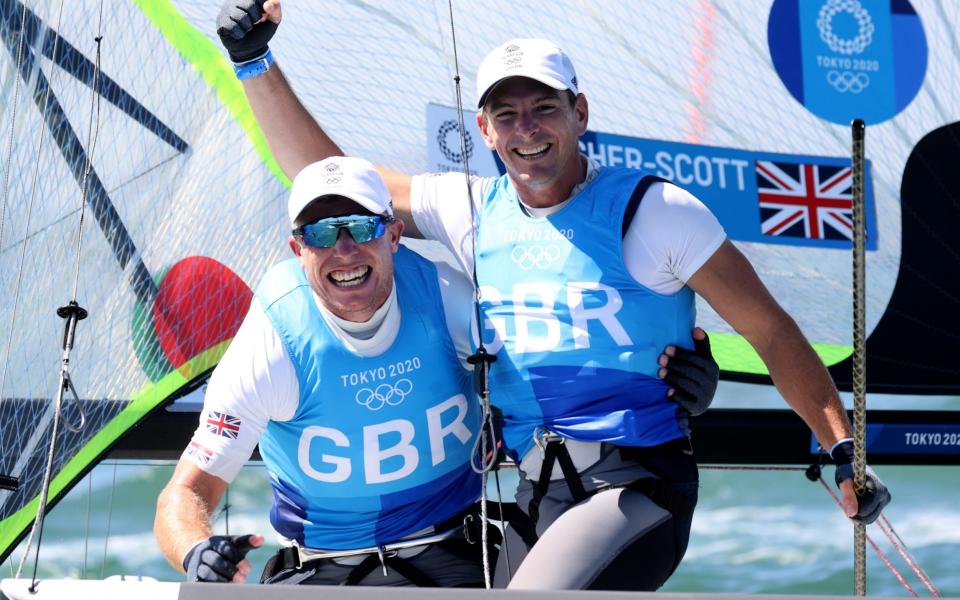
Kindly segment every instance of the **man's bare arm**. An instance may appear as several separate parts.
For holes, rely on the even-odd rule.
[[[826,369],[792,318],[783,310],[765,287],[748,261],[729,240],[687,281],[690,287],[700,295],[740,334],[752,345],[766,365],[777,389],[791,407],[809,426],[823,447],[828,449],[840,439],[850,437],[851,428],[834,383]]]
[[[794,321],[780,306],[765,287],[748,261],[728,239],[688,281],[691,288],[707,300],[717,313],[750,343],[764,362],[778,391],[815,434],[822,447],[829,450],[836,442],[852,436],[852,429],[836,388],[827,370]],[[857,516],[860,507],[851,480],[838,481],[843,498],[844,512],[851,517]],[[890,500],[884,487],[880,508]]]
[[[266,73],[242,81],[243,87],[254,114],[272,152],[282,170],[291,180],[308,164],[333,156],[343,156],[343,151],[323,130],[295,94],[282,72],[278,64],[274,64]]]
[[[339,145],[330,138],[298,98],[280,68],[278,63],[259,76],[243,80],[242,84],[251,107],[270,149],[284,173],[292,180],[304,166],[329,157],[345,155]],[[377,167],[392,196],[394,212],[405,223],[405,234],[409,237],[422,237],[412,218],[410,207],[410,176],[385,168]],[[268,0],[263,6],[263,19],[279,24],[283,18],[279,0]],[[242,37],[245,33],[237,23],[237,30],[233,33]],[[251,29],[258,27],[259,23],[253,25]]]
[[[221,499],[228,485],[224,480],[203,471],[187,461],[180,460],[171,480],[159,496],[154,527],[155,536],[165,557],[179,572],[185,572],[184,560],[190,558],[188,578],[194,581],[231,581],[235,583],[244,583],[253,566],[244,556],[248,550],[261,546],[264,540],[260,535],[226,536],[214,536],[209,516]]]
[[[218,504],[229,485],[221,479],[206,473],[191,463],[184,460],[180,460],[170,481],[162,491],[158,498],[154,529],[160,548],[167,560],[180,572],[184,572],[182,562],[185,555],[196,543],[213,535],[210,519],[210,514]]]

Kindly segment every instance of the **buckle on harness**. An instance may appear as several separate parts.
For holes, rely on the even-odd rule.
[[[381,564],[383,574],[385,577],[389,574],[387,569],[385,551],[385,546],[379,545],[376,549],[378,558]]]
[[[317,560],[341,558],[376,554],[380,560],[385,575],[387,575],[386,559],[398,556],[401,550],[421,547],[455,538],[462,533],[467,533],[464,525],[461,529],[456,527],[436,534],[394,542],[389,544],[349,550],[321,550],[302,547],[295,543],[292,547],[295,557],[295,568],[300,569],[304,564]]]
[[[465,540],[468,544],[472,545],[477,542],[472,535],[472,527],[474,526],[475,518],[472,513],[468,513],[468,514],[464,516],[462,527]]]
[[[546,446],[550,443],[555,442],[560,444],[564,444],[566,438],[557,434],[542,426],[538,426],[534,429],[533,436],[534,443],[539,449],[541,454],[541,458],[545,458]]]

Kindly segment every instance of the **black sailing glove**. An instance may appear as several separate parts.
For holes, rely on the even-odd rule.
[[[857,495],[858,511],[856,515],[849,518],[858,523],[869,524],[876,520],[885,506],[890,502],[891,496],[886,486],[869,466],[866,467],[865,489],[863,495]],[[835,481],[838,487],[842,481],[854,479],[854,445],[852,440],[844,440],[835,445],[831,452],[831,456],[836,465]]]
[[[232,580],[238,569],[238,565],[249,551],[255,547],[250,541],[251,534],[237,536],[213,536],[195,545],[184,557],[183,566],[187,574],[187,580],[191,582],[228,582]]]
[[[261,23],[257,23],[263,16],[263,8],[264,0],[227,0],[222,6],[217,19],[217,32],[233,63],[240,64],[256,59],[268,51],[268,43],[279,25],[268,19]]]
[[[673,394],[669,397],[694,416],[700,415],[708,409],[716,392],[719,376],[719,367],[711,355],[709,339],[706,335],[703,340],[694,339],[694,351],[675,346],[675,354],[668,361],[664,368],[666,372],[662,379],[673,389]]]

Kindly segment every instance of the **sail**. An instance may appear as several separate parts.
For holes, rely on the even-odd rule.
[[[570,53],[590,104],[590,130],[582,140],[583,151],[602,163],[640,167],[682,183],[709,204],[779,302],[793,315],[841,384],[848,377],[852,335],[848,176],[850,145],[846,118],[862,110],[867,121],[868,197],[867,307],[868,379],[886,390],[957,392],[960,376],[949,351],[960,335],[956,286],[960,265],[951,229],[960,217],[957,124],[960,120],[960,4],[933,0],[775,1],[672,0],[668,2],[557,0],[548,4],[486,0],[453,3],[459,65],[455,63],[447,1],[290,0],[284,4],[284,22],[270,47],[303,101],[346,152],[407,173],[462,168],[463,154],[449,115],[456,105],[455,76],[459,68],[468,124],[472,119],[476,67],[487,51],[511,37],[548,37]],[[57,392],[64,324],[55,311],[75,298],[90,314],[78,326],[69,368],[80,402],[67,395],[62,418],[74,426],[85,413],[85,428],[58,432],[51,497],[62,495],[123,433],[213,368],[236,329],[262,271],[285,255],[285,181],[273,161],[213,31],[219,0],[144,0],[129,2],[0,0],[0,136],[4,179],[0,211],[0,361],[0,475],[16,478],[15,490],[0,490],[0,558],[23,536],[36,510]],[[766,378],[756,354],[703,302],[697,320],[710,331],[718,360],[728,378]],[[466,150],[475,172],[497,173],[498,165],[473,127]],[[787,210],[791,194],[808,202],[803,210]],[[435,246],[416,246],[441,258]]]
[[[68,371],[80,402],[66,393],[56,445],[51,496],[55,500],[129,429],[172,395],[216,364],[250,304],[252,282],[284,252],[285,188],[256,134],[240,87],[221,51],[167,3],[71,2],[61,10],[61,3],[24,3],[19,0],[1,0],[0,5],[4,190],[0,236],[0,284],[5,291],[0,307],[0,357],[3,361],[0,413],[1,474],[15,481],[0,493],[0,557],[22,536],[35,513],[50,440],[59,377],[64,322],[55,311],[75,298],[90,315],[77,325]]]

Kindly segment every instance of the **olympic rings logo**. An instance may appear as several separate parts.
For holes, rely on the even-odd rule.
[[[872,19],[868,11],[864,9],[858,0],[828,0],[822,6],[819,12],[817,23],[821,38],[829,47],[832,51],[847,55],[862,53],[872,42],[872,35],[875,29]],[[843,39],[834,33],[832,26],[834,17],[841,12],[850,14],[857,21],[858,33],[853,39]]]
[[[523,246],[515,246],[511,254],[511,260],[523,270],[530,270],[536,268],[541,270],[549,268],[554,262],[560,258],[560,250],[558,246],[552,244],[547,246],[533,245],[525,247]]]
[[[356,392],[355,398],[358,404],[364,406],[373,411],[377,411],[381,409],[386,405],[397,406],[413,391],[413,383],[408,379],[404,378],[399,380],[393,385],[385,383],[378,386],[374,389],[366,388],[362,388]]]
[[[447,140],[450,133],[458,131],[459,126],[456,120],[446,120],[441,124],[437,134],[437,143],[442,154],[451,162],[460,163],[464,162],[464,153],[453,149],[448,145]],[[474,149],[474,145],[470,131],[464,131],[465,153],[467,159],[472,157]],[[459,147],[459,138],[456,143]]]
[[[868,87],[870,80],[869,76],[864,73],[853,73],[849,71],[839,72],[832,69],[827,75],[827,79],[828,83],[841,93],[850,92],[854,94],[858,94]]]

